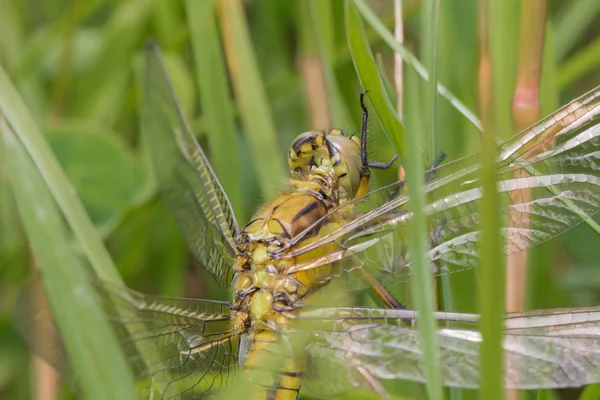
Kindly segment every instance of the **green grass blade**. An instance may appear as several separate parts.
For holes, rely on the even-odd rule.
[[[479,247],[480,269],[479,302],[481,314],[480,330],[483,338],[480,355],[481,375],[481,387],[480,398],[489,399],[502,399],[504,383],[504,362],[502,346],[503,324],[505,305],[505,285],[506,277],[503,239],[499,228],[502,223],[500,210],[502,206],[497,191],[496,183],[497,175],[496,169],[497,143],[496,138],[502,135],[508,135],[512,131],[510,107],[514,82],[514,67],[516,60],[516,37],[513,32],[509,32],[509,22],[516,13],[514,2],[490,0],[482,6],[480,23],[482,38],[482,45],[480,83],[481,104],[485,130],[482,140],[480,159],[483,197],[478,206],[481,223],[481,242]]]
[[[47,142],[44,138],[19,94],[10,81],[4,70],[0,66],[0,113],[4,115],[6,121],[37,168],[41,176],[53,197],[74,236],[74,241],[78,246],[97,277],[106,282],[124,285],[123,281],[107,250],[81,202]],[[145,361],[151,365],[158,361],[144,357]]]
[[[357,13],[356,8],[352,2],[346,0],[346,21],[347,37],[355,68],[361,83],[363,89],[369,91],[368,96],[383,128],[398,154],[403,158],[405,151],[405,138],[406,134],[404,128],[400,122],[396,112],[385,92],[385,88],[378,72],[377,67],[362,28],[362,24]]]
[[[424,148],[425,150],[425,158],[432,162],[438,154],[438,148],[439,142],[437,128],[437,119],[438,115],[437,108],[437,84],[438,78],[437,69],[437,60],[439,5],[439,0],[427,0],[425,4],[423,15],[425,20],[421,25],[421,30],[423,39],[423,53],[425,57],[425,65],[427,70],[431,71],[427,86],[425,93],[425,136],[426,140]]]
[[[355,0],[356,7],[368,23],[376,30],[387,45],[402,56],[403,60],[417,72],[418,76],[427,82],[429,79],[429,74],[427,70],[412,53],[407,50],[402,44],[398,43],[382,22],[363,0]],[[482,129],[481,122],[478,117],[443,85],[438,83],[436,87],[439,94],[447,100],[450,104],[476,127],[480,130]]]
[[[284,182],[287,178],[284,167],[284,161],[277,145],[277,133],[252,46],[248,29],[240,1],[221,1],[221,25],[228,66],[236,96],[236,101],[245,131],[248,137],[253,160],[261,186],[262,193],[265,198],[271,199],[279,192],[278,185]]]
[[[186,0],[187,19],[191,30],[191,39],[195,62],[195,69],[201,102],[202,112],[211,154],[213,155],[212,164],[238,218],[243,221],[242,207],[241,178],[240,174],[239,159],[237,155],[237,142],[233,103],[229,93],[229,87],[219,34],[215,22],[213,9],[214,1],[204,1]]]
[[[71,22],[69,13],[61,12],[61,18],[39,28],[32,34],[33,38],[29,38],[19,50],[19,58],[13,68],[6,68],[10,71],[15,83],[20,84],[25,79],[39,72],[40,66],[43,66],[44,60],[52,50],[56,42],[58,42]],[[91,1],[82,2],[79,17],[84,20],[99,9],[104,3],[102,0],[89,0]],[[7,35],[7,39],[16,39]]]
[[[565,2],[563,11],[559,15],[560,17],[556,23],[556,28],[555,45],[557,60],[562,60],[566,56],[576,43],[580,36],[585,33],[586,29],[592,24],[597,23],[597,17],[600,12],[600,3],[596,0],[575,0],[577,1]]]
[[[315,40],[317,43],[321,61],[328,99],[330,106],[333,126],[350,131],[354,125],[347,106],[344,101],[343,97],[337,83],[333,66],[334,49],[333,36],[334,38],[333,25],[328,22],[332,20],[333,4],[327,1],[311,0],[309,4],[312,23],[309,28],[314,31]]]
[[[68,223],[83,251],[99,278],[114,283],[122,283],[120,276],[83,206],[74,192],[66,176],[30,114],[22,99],[10,81],[4,70],[0,67],[0,110],[37,167]]]
[[[80,80],[80,84],[77,88],[74,113],[93,120],[104,126],[111,127],[116,123],[124,108],[126,98],[124,94],[127,90],[129,82],[130,72],[129,68],[114,68],[113,65],[119,65],[128,66],[133,53],[141,40],[144,28],[151,14],[152,0],[134,0],[126,2],[122,2],[114,9],[110,19],[103,30],[100,47],[95,61]]]
[[[597,38],[580,50],[568,58],[561,67],[559,73],[559,84],[560,88],[567,88],[590,72],[597,70],[598,66],[600,63],[600,38]]]
[[[45,183],[19,140],[11,129],[7,126],[3,128],[6,145],[5,157],[11,173],[11,181],[20,214],[32,248],[37,257],[46,292],[48,296],[55,320],[62,337],[72,369],[77,372],[77,380],[85,399],[133,399],[137,398],[134,384],[114,334],[104,316],[95,293],[87,276],[85,267],[74,253],[74,249],[69,240],[69,236],[59,211]]]
[[[406,168],[410,198],[410,210],[413,214],[410,224],[409,246],[413,271],[413,301],[419,314],[419,330],[424,358],[427,391],[429,399],[443,399],[442,386],[443,382],[439,360],[436,326],[433,316],[433,284],[429,265],[426,254],[428,244],[427,237],[427,222],[422,209],[425,204],[422,147],[418,135],[406,136],[394,110],[385,94],[383,84],[379,75],[364,32],[358,11],[351,0],[347,0],[345,4],[347,36],[356,70],[363,87],[370,90],[369,95],[381,123],[398,150],[405,150]],[[407,148],[403,148],[405,139]]]
[[[579,400],[592,400],[600,398],[600,387],[599,383],[594,385],[590,385],[586,387],[585,388],[582,392],[579,398]]]

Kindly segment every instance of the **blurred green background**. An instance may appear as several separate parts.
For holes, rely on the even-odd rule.
[[[343,1],[297,1],[261,0],[238,2],[211,2],[166,0],[32,0],[25,2],[0,0],[0,64],[18,89],[105,242],[126,284],[145,293],[228,300],[229,296],[193,260],[156,191],[140,134],[138,114],[141,64],[145,40],[154,37],[166,56],[170,75],[188,117],[231,200],[241,226],[257,208],[284,187],[286,176],[285,155],[294,136],[306,130],[335,127],[351,133],[360,129],[359,85],[346,37]],[[427,12],[433,1],[403,1],[405,46],[426,65],[437,64],[437,78],[471,110],[476,111],[479,56],[478,3],[473,0],[442,0],[435,25]],[[600,84],[600,2],[594,0],[548,1],[541,80],[541,115]],[[35,266],[16,209],[8,179],[11,174],[0,155],[0,399],[34,399],[34,387],[44,379],[34,373],[32,357],[12,325],[12,312],[19,289]],[[600,272],[597,254],[600,238],[583,225],[529,252],[526,298],[526,308],[574,307],[600,304]],[[477,150],[479,131],[447,101],[438,96],[434,135],[427,139],[452,160]],[[409,135],[422,133],[431,119],[425,93],[429,86],[406,64],[403,121]],[[497,65],[508,88],[515,88],[519,32],[520,2],[507,0],[502,15],[497,15],[506,32],[503,59]],[[474,290],[476,271],[469,271],[438,280],[439,304],[455,311],[476,312]],[[372,25],[365,23],[367,38],[389,82],[394,82],[393,52]],[[371,158],[386,162],[394,153],[375,118],[371,119]],[[374,11],[388,31],[394,32],[394,1],[362,1]],[[232,88],[224,97],[212,79],[223,65]],[[396,180],[397,170],[375,173],[375,187]],[[433,60],[428,59],[428,42],[437,31],[438,42]],[[398,392],[410,397],[423,397],[423,392],[408,385]],[[561,392],[562,398],[578,398],[578,391]],[[432,163],[437,151],[427,151],[426,164]],[[502,107],[510,114],[510,97]],[[505,139],[515,131],[500,132]],[[454,390],[453,396],[471,396]],[[221,46],[226,60],[220,60]]]

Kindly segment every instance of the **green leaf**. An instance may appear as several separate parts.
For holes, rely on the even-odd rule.
[[[378,19],[376,15],[366,4],[363,0],[355,0],[355,5],[365,19],[379,34],[388,46],[401,55],[404,62],[411,66],[421,79],[429,81],[429,73],[413,54],[407,50],[404,46],[397,42],[392,34],[387,29],[383,23]],[[476,115],[444,86],[437,82],[437,92],[444,98],[448,100],[450,104],[474,125],[481,130],[481,123]]]
[[[248,136],[250,149],[261,186],[263,196],[268,199],[273,198],[279,191],[277,185],[282,183],[286,180],[285,165],[277,146],[277,133],[252,46],[249,37],[248,29],[240,2],[236,1],[221,2],[221,26],[228,67],[236,96],[236,101],[245,131]]]
[[[339,127],[343,129],[350,130],[353,125],[353,121],[343,98],[339,87],[337,83],[333,66],[334,39],[333,25],[328,22],[332,19],[332,4],[327,1],[312,0],[305,6],[310,7],[311,18],[306,18],[305,22],[306,26],[306,30],[312,32],[314,36],[310,36],[317,44],[319,51],[328,100],[330,107],[333,126]]]
[[[600,61],[600,38],[597,38],[590,43],[568,58],[561,67],[559,73],[559,86],[565,89],[586,75],[596,70]]]
[[[585,388],[579,398],[579,400],[592,400],[600,398],[600,385],[596,384],[597,385],[590,385],[586,387]]]
[[[479,159],[481,167],[480,175],[483,195],[478,205],[478,209],[481,220],[481,241],[478,247],[479,257],[483,261],[480,266],[479,303],[481,315],[480,327],[483,340],[481,346],[480,360],[494,360],[494,362],[481,362],[481,398],[502,399],[504,382],[504,353],[502,346],[505,304],[505,282],[506,278],[504,244],[499,228],[502,223],[500,210],[503,205],[497,192],[496,182],[497,176],[497,144],[496,139],[502,135],[509,135],[513,130],[511,122],[511,103],[515,80],[516,45],[518,39],[510,25],[518,11],[518,4],[514,1],[500,1],[490,0],[480,14],[480,26],[486,27],[482,31],[482,46],[485,52],[482,57],[490,60],[489,70],[485,70],[480,79],[482,97],[480,101],[483,109],[485,133],[482,137],[481,152]]]
[[[577,0],[575,1],[565,2],[561,12],[557,14],[555,47],[556,51],[557,60],[562,60],[574,46],[581,35],[585,33],[586,29],[592,24],[597,24],[597,17],[600,12],[600,3],[596,0]]]
[[[2,129],[6,142],[6,159],[11,171],[11,181],[20,214],[32,248],[37,258],[45,288],[53,313],[54,318],[59,329],[73,370],[78,372],[77,381],[86,399],[107,399],[112,398],[133,399],[137,397],[133,381],[114,334],[104,316],[83,264],[75,254],[69,238],[69,232],[64,223],[61,215],[47,187],[32,161],[12,130],[6,126]]]
[[[109,282],[122,283],[120,276],[83,206],[75,194],[69,181],[48,144],[43,137],[20,96],[9,80],[4,70],[0,67],[0,112],[5,116],[6,120],[21,142],[38,169],[73,232],[85,255],[98,277]]]
[[[107,232],[118,222],[120,216],[133,201],[138,191],[139,175],[129,151],[116,137],[105,134],[96,134],[86,133],[77,129],[71,129],[65,127],[54,130],[46,136],[49,143],[95,225],[102,231]]]
[[[348,42],[351,52],[354,65],[363,89],[369,91],[368,96],[376,113],[378,118],[396,151],[402,158],[405,153],[405,138],[406,134],[395,110],[386,94],[384,85],[379,75],[376,64],[363,31],[362,24],[353,3],[346,1],[346,25]]]
[[[42,135],[18,93],[11,83],[3,69],[0,66],[0,118],[4,118],[7,128],[11,131],[27,153],[29,158],[36,168],[67,223],[69,232],[74,236],[74,240],[87,263],[91,266],[93,272],[99,279],[122,286],[123,282],[98,233],[95,229],[83,206],[77,197],[72,186],[53,153],[48,143]],[[152,359],[154,355],[142,356],[142,360],[149,364],[158,362]]]
[[[128,68],[113,68],[114,65],[128,66],[133,53],[142,36],[143,30],[150,16],[152,0],[134,0],[126,2],[121,2],[112,12],[110,20],[106,23],[102,33],[100,49],[94,62],[81,78],[81,84],[76,87],[74,113],[86,118],[92,119],[106,127],[112,127],[123,111],[126,97],[124,94],[129,84],[130,72]]]
[[[237,140],[234,105],[229,92],[229,84],[219,33],[214,18],[214,1],[206,1],[186,0],[188,22],[191,30],[191,37],[195,62],[195,71],[209,146],[212,156],[212,164],[218,177],[226,192],[238,219],[245,220],[242,214],[242,201],[240,165],[237,149]]]

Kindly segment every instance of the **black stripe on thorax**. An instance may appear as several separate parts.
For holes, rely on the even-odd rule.
[[[292,221],[293,222],[294,222],[306,215],[310,213],[317,208],[318,208],[319,204],[318,205],[318,200],[312,202],[306,206],[295,215]]]
[[[272,218],[272,220],[277,221],[281,227],[283,232],[281,234],[282,237],[286,239],[291,239],[291,235],[290,234],[280,220],[276,218]]]

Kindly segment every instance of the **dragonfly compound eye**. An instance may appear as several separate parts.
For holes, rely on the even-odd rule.
[[[331,134],[326,137],[330,148],[335,149],[330,152],[335,174],[337,176],[341,190],[339,196],[341,198],[354,197],[359,189],[361,177],[361,167],[362,165],[360,151],[360,145],[354,140],[339,134]]]
[[[318,167],[321,160],[327,153],[322,149],[323,137],[324,133],[315,131],[308,131],[297,136],[292,143],[288,157],[288,163],[292,171],[308,174],[314,166]]]

